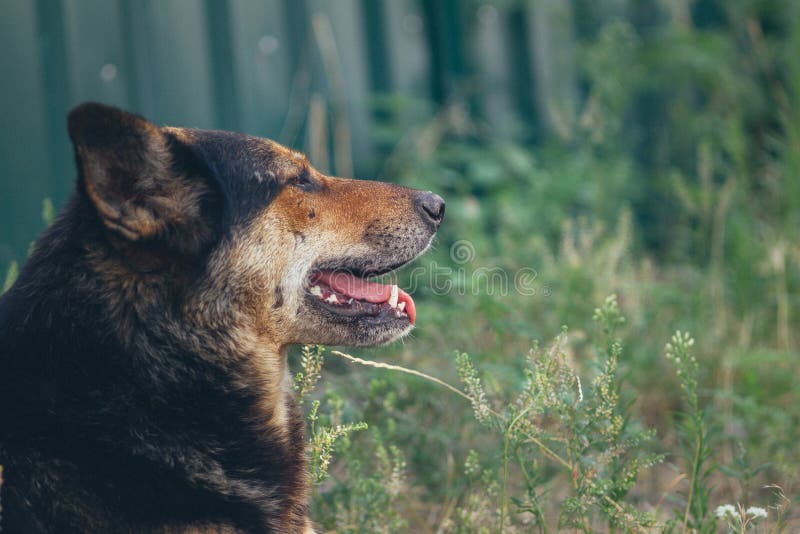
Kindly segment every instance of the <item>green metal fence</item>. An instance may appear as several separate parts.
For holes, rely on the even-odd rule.
[[[555,110],[569,113],[575,87],[572,51],[572,3],[560,0],[491,3],[449,0],[0,0],[0,172],[0,265],[23,258],[29,243],[41,228],[41,202],[50,197],[58,207],[71,190],[75,172],[64,122],[67,111],[80,101],[97,100],[136,111],[159,123],[208,128],[231,129],[272,138],[301,149],[307,149],[312,136],[307,127],[309,116],[333,117],[324,135],[335,136],[339,124],[347,130],[346,143],[337,143],[333,156],[314,162],[324,169],[368,178],[374,170],[371,95],[399,92],[441,105],[456,92],[470,91],[472,101],[502,129],[523,121],[531,131],[546,127]]]

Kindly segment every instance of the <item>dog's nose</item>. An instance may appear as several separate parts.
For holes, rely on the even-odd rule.
[[[440,196],[429,191],[427,192],[420,193],[417,198],[417,208],[423,218],[437,227],[440,225],[444,217],[445,209],[445,201]]]

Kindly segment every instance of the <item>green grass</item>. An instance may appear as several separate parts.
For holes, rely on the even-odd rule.
[[[624,350],[616,331],[626,323],[614,295],[594,311],[595,339],[582,366],[576,363],[566,326],[547,348],[535,344],[520,361],[520,380],[487,380],[466,353],[456,353],[453,363],[462,389],[414,369],[331,352],[345,360],[392,373],[409,374],[436,387],[426,395],[441,396],[440,403],[451,405],[452,414],[441,423],[452,424],[453,414],[471,412],[472,426],[487,429],[467,443],[452,440],[448,456],[467,446],[485,449],[480,453],[469,447],[458,480],[449,479],[441,503],[420,501],[424,489],[411,486],[401,443],[409,438],[398,425],[397,401],[390,385],[373,381],[361,406],[380,405],[382,416],[372,437],[355,443],[348,438],[351,431],[365,429],[366,422],[343,424],[344,400],[328,386],[329,428],[320,430],[319,400],[314,401],[309,417],[311,431],[309,454],[319,490],[316,496],[316,516],[328,530],[340,532],[556,532],[566,529],[584,532],[715,532],[723,526],[733,531],[784,532],[790,528],[792,499],[784,492],[796,476],[790,466],[785,472],[768,463],[752,467],[743,444],[732,466],[719,465],[714,448],[720,444],[714,413],[698,395],[700,363],[693,351],[695,340],[687,333],[676,332],[665,346],[662,357],[672,365],[677,388],[671,392],[680,403],[674,415],[674,442],[661,442],[637,412],[618,369]],[[306,396],[309,375],[315,385],[323,369],[323,349],[305,347],[296,388]],[[329,463],[334,451],[344,459],[327,481]],[[778,479],[751,493],[748,488],[766,475]],[[386,436],[397,436],[391,448],[396,464],[387,459]],[[723,484],[739,486],[739,492],[718,491]],[[665,461],[673,475],[669,481],[664,474]],[[377,470],[362,470],[367,462],[379,466]],[[422,524],[407,518],[426,518]],[[484,384],[495,383],[491,391]]]

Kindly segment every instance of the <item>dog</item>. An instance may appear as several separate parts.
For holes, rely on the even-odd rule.
[[[304,420],[295,402],[286,351],[293,344],[372,346],[389,343],[411,331],[417,314],[412,298],[400,288],[366,280],[403,266],[427,250],[444,216],[445,203],[438,195],[380,182],[329,177],[312,168],[305,156],[269,140],[236,133],[158,126],[137,115],[97,103],[85,103],[69,112],[68,127],[78,170],[75,190],[53,224],[39,237],[17,281],[0,300],[0,463],[3,467],[2,533],[139,532],[314,532],[308,515]]]

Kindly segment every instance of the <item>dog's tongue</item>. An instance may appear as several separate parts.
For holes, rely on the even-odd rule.
[[[393,286],[371,282],[344,272],[322,271],[315,278],[336,291],[356,299],[373,303],[384,303],[390,300]],[[406,302],[404,310],[413,325],[416,317],[414,301],[408,293],[399,288],[397,303]]]

